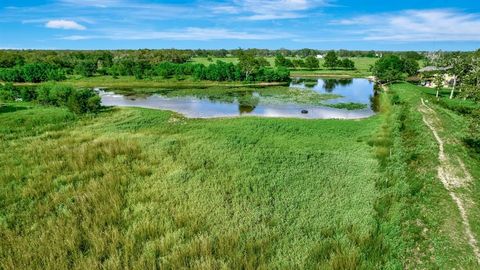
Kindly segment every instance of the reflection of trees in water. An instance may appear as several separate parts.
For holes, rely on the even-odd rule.
[[[240,114],[250,113],[254,111],[256,107],[259,103],[259,97],[254,96],[252,92],[240,92],[242,93],[238,93],[237,99],[239,104],[239,110]]]
[[[351,79],[323,79],[324,85],[323,83],[323,88],[324,88],[326,92],[330,93],[338,86],[347,86],[353,83],[353,80]]]
[[[256,107],[256,106],[245,105],[239,104],[239,110],[240,114],[248,114],[254,111]]]

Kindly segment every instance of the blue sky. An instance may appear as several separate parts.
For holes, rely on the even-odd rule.
[[[206,48],[267,48],[272,49],[283,48],[296,49],[305,47],[320,49],[399,50],[472,50],[480,48],[480,1],[474,0],[387,1],[369,0],[360,1],[348,0],[232,0],[216,1],[212,0],[182,1],[120,0],[0,0],[0,48],[65,49]]]

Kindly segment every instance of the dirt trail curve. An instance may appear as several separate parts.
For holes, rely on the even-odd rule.
[[[471,229],[468,219],[468,213],[464,198],[462,198],[456,190],[466,187],[472,181],[472,177],[459,157],[455,157],[458,163],[458,166],[452,163],[453,157],[447,155],[444,151],[444,142],[438,133],[442,126],[440,120],[437,116],[436,112],[425,103],[423,99],[421,99],[421,104],[419,110],[422,114],[424,122],[432,132],[439,146],[439,155],[438,178],[439,178],[457,206],[461,216],[463,225],[468,242],[472,248],[479,264],[480,264],[480,250],[478,246],[478,242]]]

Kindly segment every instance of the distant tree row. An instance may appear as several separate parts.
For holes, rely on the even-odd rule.
[[[263,81],[267,82],[278,81],[285,81],[289,80],[289,71],[281,68],[274,69],[270,68],[267,60],[261,57],[257,57],[249,52],[243,52],[239,54],[239,63],[235,65],[219,61],[208,66],[187,62],[163,61],[156,63],[142,59],[134,59],[129,57],[113,59],[106,54],[96,55],[100,57],[94,59],[88,58],[77,61],[73,69],[61,67],[62,65],[43,62],[27,63],[24,61],[15,61],[15,66],[12,67],[0,68],[0,80],[7,82],[31,82],[35,83],[47,81],[60,81],[66,79],[66,75],[79,75],[85,77],[90,77],[96,75],[110,75],[114,77],[123,76],[134,76],[138,79],[142,79],[148,77],[160,76],[165,78],[174,77],[180,77],[190,75],[199,80],[228,81]]]
[[[277,54],[275,58],[275,66],[279,67],[296,68],[317,69],[319,68],[319,60],[314,56],[308,56],[303,59],[295,59],[291,60],[287,58],[281,54]]]
[[[351,60],[347,58],[341,59],[339,59],[335,51],[329,51],[325,56],[324,58],[324,62],[323,66],[331,69],[338,68],[348,69],[352,70],[355,69],[355,63]]]
[[[277,54],[275,58],[275,66],[280,67],[295,68],[318,69],[320,65],[320,61],[314,56],[308,56],[303,59],[294,59],[290,60],[281,54]],[[326,54],[325,59],[323,66],[332,69],[338,68],[345,69],[355,69],[355,63],[351,60],[347,58],[340,59],[334,51],[331,51]]]
[[[206,50],[202,49],[192,50],[163,49],[159,50],[151,50],[147,49],[135,50],[94,50],[88,51],[84,50],[80,51],[64,50],[0,50],[0,68],[9,68],[19,65],[42,62],[51,64],[72,71],[79,62],[84,61],[92,62],[96,63],[98,69],[109,68],[116,62],[127,59],[133,60],[134,62],[143,61],[153,65],[162,62],[166,62],[183,63],[188,61],[193,57],[237,57],[243,53],[247,53],[252,54],[256,57],[273,57],[280,54],[286,57],[296,57],[305,58],[309,56],[325,55],[329,51],[305,48],[297,50],[282,49],[274,50],[251,48],[253,49],[238,49],[228,50],[224,49],[214,50]],[[414,58],[417,60],[423,59],[429,54],[424,52],[399,52],[377,51],[337,50],[336,53],[340,58],[353,57],[377,57],[389,54],[394,54],[401,57]]]
[[[18,100],[36,102],[40,104],[61,107],[66,107],[73,112],[77,114],[92,113],[98,112],[101,107],[101,100],[97,93],[89,89],[76,89],[72,86],[63,84],[51,83],[42,84],[36,87],[16,87],[10,83],[0,84],[0,100],[5,101],[13,101]]]
[[[220,61],[218,61],[207,66],[200,64],[185,63],[183,64],[177,64],[165,62],[156,66],[153,72],[157,75],[166,78],[187,76],[191,76],[195,79],[200,80],[223,81],[249,81],[272,82],[282,82],[290,80],[290,71],[285,68],[278,68],[274,69],[263,66],[256,58],[241,60],[237,65]]]

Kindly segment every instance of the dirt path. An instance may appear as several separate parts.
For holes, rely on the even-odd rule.
[[[419,110],[422,113],[423,121],[429,128],[432,132],[439,146],[439,155],[438,177],[456,204],[461,216],[463,225],[468,242],[472,248],[479,264],[480,264],[480,250],[478,246],[478,242],[473,233],[470,226],[467,208],[465,205],[465,198],[462,198],[456,191],[457,189],[466,187],[472,181],[472,177],[466,168],[462,160],[458,156],[456,158],[458,165],[453,164],[454,157],[448,156],[444,150],[444,142],[438,132],[442,126],[440,119],[437,116],[436,112],[425,103],[422,98]]]

